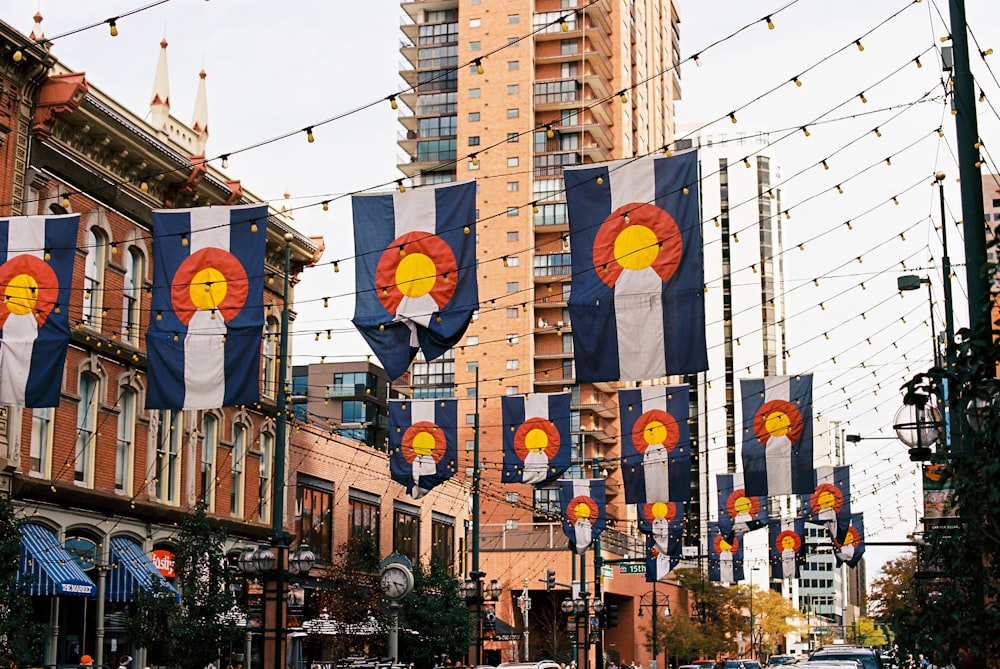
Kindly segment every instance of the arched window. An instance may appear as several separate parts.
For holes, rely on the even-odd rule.
[[[245,486],[244,475],[245,458],[247,451],[247,428],[245,424],[237,422],[233,426],[233,436],[231,461],[230,514],[235,517],[244,517],[244,490]]]
[[[118,434],[116,450],[115,483],[115,491],[127,495],[132,495],[132,480],[135,445],[135,429],[138,393],[133,387],[123,386],[120,392],[118,426]]]
[[[107,234],[97,226],[90,228],[85,244],[86,253],[84,274],[83,321],[88,327],[99,329],[103,298],[104,277],[106,265],[106,254],[108,239]]]
[[[278,371],[277,367],[278,359],[278,349],[280,338],[279,321],[272,316],[267,318],[265,332],[263,350],[263,384],[262,394],[266,397],[277,399],[277,385]]]
[[[269,432],[260,432],[260,448],[261,452],[259,482],[259,509],[258,518],[262,521],[271,521],[271,505],[273,492],[271,484],[272,475],[272,465],[275,453],[275,436]]]
[[[122,332],[122,340],[134,346],[139,346],[141,297],[144,265],[144,259],[140,251],[134,247],[129,250],[126,260],[123,297]]]
[[[207,505],[209,511],[214,511],[215,505],[216,454],[219,443],[219,419],[215,414],[205,413],[202,418],[202,445],[200,479],[200,495]]]
[[[97,428],[100,392],[100,377],[85,371],[79,378],[78,391],[79,395],[75,457],[74,481],[88,487],[93,487],[93,463],[96,444]]]

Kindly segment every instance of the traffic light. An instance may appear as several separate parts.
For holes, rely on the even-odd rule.
[[[546,590],[551,590],[555,588],[556,584],[556,572],[549,568],[546,572]]]
[[[612,628],[617,627],[619,623],[618,614],[619,605],[613,604],[606,604],[605,609],[606,619],[608,628]]]

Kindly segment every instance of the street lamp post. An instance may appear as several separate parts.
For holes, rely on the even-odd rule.
[[[656,589],[656,583],[654,580],[652,592],[641,595],[640,599],[638,617],[643,617],[643,610],[646,606],[651,608],[651,627],[652,645],[653,663],[649,669],[658,669],[658,659],[659,649],[657,633],[657,624],[659,613],[662,607],[663,616],[667,617],[671,616],[669,595],[665,595],[665,600],[661,607],[658,597],[658,593]],[[651,597],[651,603],[647,604],[643,603],[646,597]]]
[[[586,630],[584,637],[584,652],[578,663],[581,669],[586,669],[589,661],[589,644],[599,636],[597,630],[590,627],[590,612],[594,613],[596,619],[600,619],[600,615],[604,608],[604,602],[599,599],[589,600],[590,593],[584,589],[579,592],[578,596],[571,599],[565,599],[561,604],[561,609],[568,617],[568,630],[575,633],[575,641],[579,641],[581,622]]]

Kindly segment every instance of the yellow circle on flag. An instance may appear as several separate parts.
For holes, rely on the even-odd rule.
[[[830,509],[834,507],[836,500],[834,494],[828,490],[823,490],[817,495],[816,502],[817,506],[821,509]]]
[[[4,296],[8,311],[16,315],[26,315],[31,313],[35,307],[38,290],[38,284],[34,277],[28,274],[22,273],[12,278],[5,288]]]
[[[667,517],[669,510],[668,505],[664,502],[660,501],[658,502],[654,502],[650,510],[653,517],[657,519],[662,519]]]
[[[723,552],[728,552],[733,549],[733,545],[724,539],[720,538],[719,546]]]
[[[791,422],[789,418],[784,412],[778,411],[774,411],[768,415],[765,421],[765,428],[767,432],[774,436],[785,436],[789,431],[791,427]]]
[[[216,309],[225,298],[228,290],[226,278],[223,273],[214,267],[206,267],[196,272],[192,279],[189,291],[191,301],[198,310],[209,310]]]
[[[415,453],[420,456],[426,456],[431,454],[435,446],[435,440],[433,435],[428,432],[424,431],[414,436],[412,448]]]
[[[623,268],[631,270],[641,270],[651,266],[659,252],[659,244],[655,233],[648,226],[637,224],[625,228],[615,237],[614,248],[615,259]]]
[[[420,297],[430,292],[435,285],[436,273],[436,265],[430,257],[422,253],[413,253],[407,255],[400,261],[395,273],[395,281],[400,291],[405,295],[412,298]]]
[[[745,496],[740,496],[734,503],[734,507],[738,515],[739,514],[746,514],[750,513],[751,507],[751,500]]]
[[[647,443],[651,445],[655,445],[662,444],[666,441],[668,432],[666,426],[661,422],[656,420],[652,420],[644,427],[645,436]]]
[[[581,503],[577,504],[575,508],[575,515],[577,519],[589,519],[591,514],[590,506],[585,503]]]
[[[781,546],[783,550],[795,550],[795,541],[794,537],[790,536],[786,536],[781,539]]]
[[[541,452],[547,448],[549,443],[548,435],[544,430],[537,428],[532,428],[525,436],[524,444],[527,450],[535,452]]]

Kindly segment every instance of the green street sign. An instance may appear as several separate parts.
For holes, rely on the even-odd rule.
[[[619,564],[619,574],[646,574],[646,566],[644,562],[643,563],[625,564]]]

